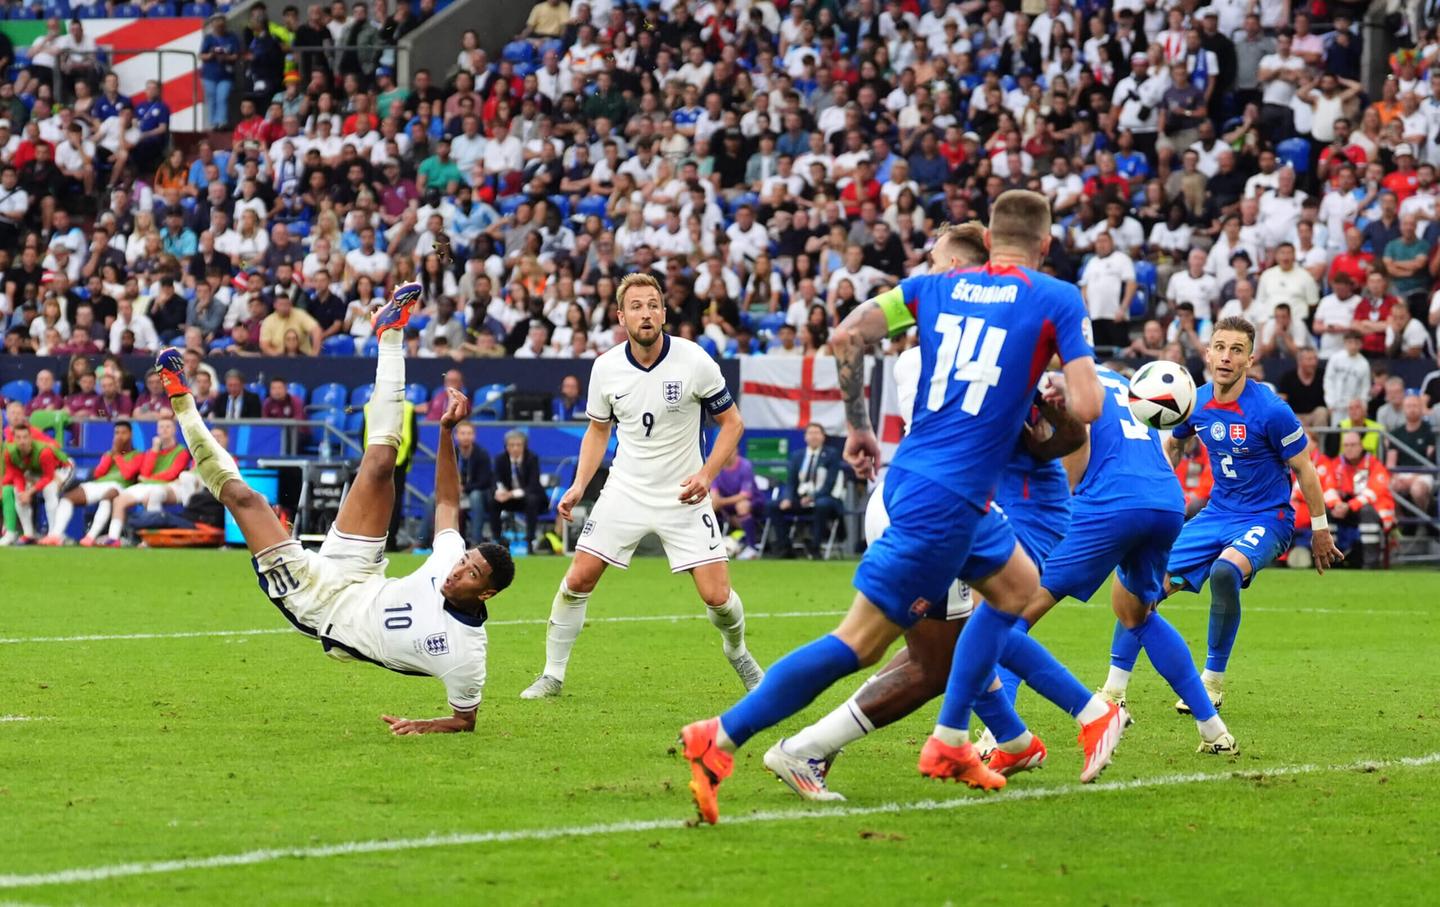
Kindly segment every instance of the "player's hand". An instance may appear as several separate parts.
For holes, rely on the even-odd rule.
[[[678,499],[684,504],[697,504],[704,500],[709,493],[710,480],[701,471],[682,481],[680,493]]]
[[[1335,544],[1330,529],[1312,532],[1311,550],[1315,569],[1318,574],[1323,574],[1327,568],[1342,561],[1344,556]]]
[[[446,409],[440,420],[442,428],[450,430],[468,417],[470,410],[470,400],[462,393],[456,389],[446,387],[447,401]]]
[[[1066,381],[1062,372],[1046,372],[1040,388],[1042,401],[1047,405],[1063,410],[1065,406]]]
[[[558,516],[567,522],[573,522],[573,509],[579,502],[583,493],[583,489],[572,485],[564,494],[556,506]]]
[[[405,719],[382,714],[381,719],[387,724],[394,735],[399,736],[439,733],[457,733],[463,729],[458,725],[454,719]]]
[[[881,456],[881,452],[878,441],[873,431],[869,429],[861,430],[849,429],[844,450],[844,458],[851,466],[860,480],[867,481],[875,476]]]

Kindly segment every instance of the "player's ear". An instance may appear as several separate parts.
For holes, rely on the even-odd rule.
[[[1039,248],[1039,259],[1043,262],[1046,258],[1053,239],[1053,234],[1047,232],[1042,241]]]
[[[987,252],[992,249],[992,238],[990,230],[986,228],[983,234],[983,241]]]
[[[475,598],[477,602],[482,603],[487,601],[495,596],[500,591],[492,587],[486,589],[483,591],[476,594]]]

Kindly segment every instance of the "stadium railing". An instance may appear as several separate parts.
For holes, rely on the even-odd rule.
[[[1396,529],[1400,531],[1399,543],[1390,559],[1390,564],[1411,564],[1440,563],[1440,517],[1435,512],[1425,512],[1403,495],[1395,494]],[[1440,480],[1440,464],[1406,444],[1388,431],[1368,429],[1352,429],[1332,426],[1311,429],[1313,434],[1327,438],[1334,437],[1338,447],[1338,436],[1356,430],[1363,434],[1380,434],[1380,442],[1378,456],[1384,461],[1387,450],[1394,449],[1429,465],[1421,467],[1397,467],[1391,474],[1428,474]],[[1405,529],[1414,530],[1405,534]],[[1436,505],[1432,502],[1432,511]]]

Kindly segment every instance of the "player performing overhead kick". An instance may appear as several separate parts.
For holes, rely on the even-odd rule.
[[[1343,558],[1328,527],[1321,483],[1312,461],[1304,428],[1289,406],[1267,387],[1246,378],[1253,361],[1255,329],[1247,320],[1233,316],[1217,322],[1205,357],[1214,381],[1199,387],[1193,412],[1164,445],[1172,466],[1180,460],[1186,438],[1199,434],[1210,459],[1215,483],[1207,506],[1182,528],[1168,559],[1169,592],[1184,589],[1197,593],[1209,579],[1211,600],[1206,667],[1200,678],[1212,705],[1218,711],[1224,698],[1224,677],[1241,618],[1240,594],[1258,572],[1289,548],[1296,516],[1291,505],[1291,469],[1311,512],[1313,566],[1320,573]],[[1136,634],[1117,634],[1105,690],[1115,699],[1123,699],[1141,643]],[[1183,694],[1176,711],[1201,717],[1203,706],[1189,703]]]
[[[373,395],[367,410],[367,447],[348,494],[319,551],[306,551],[281,524],[264,498],[243,482],[234,459],[209,433],[184,382],[182,354],[173,348],[162,351],[155,361],[201,480],[234,517],[247,542],[261,589],[300,632],[319,640],[325,652],[336,659],[366,661],[400,673],[436,677],[446,685],[452,716],[418,720],[381,716],[396,735],[472,731],[486,675],[487,601],[510,584],[515,568],[506,548],[489,543],[467,551],[459,530],[459,481],[452,439],[453,428],[468,416],[468,400],[452,390],[443,416],[436,458],[434,551],[418,570],[403,578],[386,578],[385,540],[394,500],[393,469],[401,439],[405,369],[402,331],[422,293],[419,283],[400,287],[372,319],[380,346]]]
[[[763,759],[767,767],[802,797],[813,800],[844,799],[828,787],[828,773],[841,748],[916,711],[944,691],[960,629],[972,610],[972,593],[964,583],[953,583],[946,598],[904,633],[906,645],[880,673],[866,681],[849,700],[812,725],[772,746]],[[1040,459],[1030,453],[1041,433],[1028,427],[1004,471],[995,495],[1024,551],[1038,566],[1061,540],[1070,522],[1070,483],[1058,457],[1084,442],[1084,426],[1067,420],[1068,431],[1045,438],[1046,456]],[[1043,765],[1048,751],[1014,711],[1012,690],[993,683],[974,703],[975,712],[1004,743],[982,756],[990,769],[1006,776]],[[1020,678],[1004,668],[1022,672],[1043,695],[1073,716],[1091,705],[1093,695],[1026,634],[1023,622],[1016,622],[1001,657],[1002,677]],[[977,221],[942,230],[931,252],[931,273],[941,273],[985,262],[984,229]],[[912,419],[922,361],[921,349],[913,346],[898,357],[893,373],[901,416],[908,427]],[[866,541],[872,545],[890,523],[883,501],[883,480],[872,492],[866,510]],[[1061,416],[1052,406],[1042,406],[1044,416],[1054,421]]]
[[[863,479],[871,475],[880,452],[861,393],[865,345],[918,324],[922,354],[921,389],[911,432],[901,443],[885,482],[885,502],[892,524],[867,551],[854,577],[858,593],[837,631],[793,652],[772,666],[762,684],[723,715],[686,726],[680,735],[692,772],[691,789],[703,820],[718,821],[717,788],[733,769],[733,752],[751,737],[800,710],[835,681],[879,660],[889,645],[945,596],[956,575],[972,584],[984,597],[960,636],[939,721],[920,758],[921,773],[992,789],[1004,786],[1004,778],[982,765],[967,738],[970,706],[994,679],[994,668],[1011,627],[1038,584],[1037,568],[1018,546],[1006,517],[988,505],[1029,411],[1034,388],[1043,368],[1057,352],[1065,365],[1068,410],[1085,424],[1099,415],[1103,400],[1093,364],[1084,307],[1076,288],[1036,271],[1051,242],[1049,203],[1036,193],[1010,190],[996,200],[985,239],[991,261],[981,268],[906,279],[899,287],[857,307],[832,335],[849,426],[847,457]],[[1123,727],[1123,712],[1112,704],[1093,716],[1082,714],[1087,776],[1093,778],[1109,759]]]
[[[582,628],[590,595],[608,565],[626,569],[639,542],[652,532],[660,537],[673,573],[690,572],[713,625],[721,632],[724,653],[748,691],[759,684],[764,672],[746,648],[743,604],[730,584],[722,534],[707,492],[741,437],[744,424],[716,363],[696,343],[663,333],[665,309],[657,279],[637,273],[622,279],[616,293],[620,321],[629,339],[596,359],[591,373],[586,410],[590,422],[582,444],[574,481],[556,508],[567,522],[603,459],[614,422],[621,441],[603,491],[580,532],[573,561],[553,601],[546,637],[546,662],[542,673],[520,696],[526,700],[555,696],[561,693],[571,650]],[[699,444],[703,406],[721,427],[711,452],[703,464]]]

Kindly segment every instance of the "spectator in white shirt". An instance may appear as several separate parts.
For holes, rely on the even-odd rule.
[[[1351,276],[1348,272],[1337,272],[1331,280],[1333,292],[1320,300],[1314,315],[1313,328],[1320,337],[1318,350],[1320,358],[1327,361],[1343,349],[1344,335],[1352,329],[1355,312],[1361,300]]]
[[[519,139],[509,133],[508,125],[497,121],[492,127],[492,137],[485,147],[482,158],[483,164],[487,174],[501,178],[513,172],[519,171],[524,167],[523,146]]]
[[[1095,254],[1086,266],[1078,284],[1092,323],[1096,345],[1123,348],[1129,344],[1128,327],[1128,313],[1136,288],[1136,278],[1133,263],[1130,257],[1117,251],[1109,232],[1102,231],[1094,237]]]
[[[111,326],[109,340],[109,348],[112,353],[121,353],[124,332],[128,330],[134,335],[134,349],[147,350],[158,350],[160,346],[159,339],[152,321],[145,315],[134,312],[134,298],[126,294],[117,299],[117,315]]]
[[[1190,249],[1187,260],[1187,269],[1171,275],[1167,285],[1165,298],[1172,308],[1178,308],[1179,304],[1190,303],[1198,320],[1209,322],[1218,301],[1220,287],[1215,277],[1205,272],[1206,252],[1200,249]]]
[[[1289,304],[1293,315],[1300,320],[1306,320],[1312,308],[1319,303],[1319,288],[1311,274],[1297,265],[1294,246],[1287,242],[1276,247],[1275,265],[1263,272],[1260,277],[1257,296],[1261,311],[1267,313],[1273,312],[1275,306],[1282,302]]]
[[[1276,306],[1272,315],[1260,328],[1257,349],[1257,357],[1262,358],[1280,357],[1293,360],[1297,357],[1299,350],[1313,347],[1313,342],[1309,332],[1302,323],[1293,318],[1289,305],[1285,303],[1281,303]]]
[[[863,250],[860,245],[852,243],[846,246],[843,266],[831,272],[827,286],[827,296],[833,306],[841,280],[847,280],[851,283],[857,299],[862,300],[869,298],[871,289],[878,284],[890,280],[889,276],[875,268],[863,264]]]
[[[1392,358],[1431,358],[1433,353],[1428,332],[1420,321],[1412,317],[1406,300],[1397,300],[1392,306],[1386,331],[1386,354]]]
[[[1371,386],[1371,369],[1368,361],[1361,352],[1363,336],[1358,330],[1351,330],[1344,335],[1344,347],[1327,362],[1323,378],[1326,407],[1334,414],[1346,413],[1349,402],[1356,399],[1365,400],[1369,398]]]

